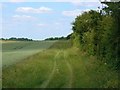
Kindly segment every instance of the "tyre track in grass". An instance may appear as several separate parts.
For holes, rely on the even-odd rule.
[[[56,70],[57,63],[56,62],[56,58],[60,53],[60,51],[58,52],[57,53],[54,57],[54,64],[53,69],[47,80],[42,83],[40,87],[41,88],[47,88],[47,87],[52,79]]]
[[[66,52],[64,52],[64,59],[68,68],[69,74],[69,79],[70,77],[69,82],[67,88],[72,88],[73,86],[73,75],[74,77],[73,72],[71,65],[70,64],[66,59],[67,57]]]

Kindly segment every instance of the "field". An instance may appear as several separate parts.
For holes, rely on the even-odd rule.
[[[96,57],[92,56],[88,56],[85,52],[81,52],[78,48],[72,47],[72,45],[70,41],[59,41],[57,42],[56,42],[48,49],[28,57],[18,63],[17,63],[5,68],[3,68],[3,88],[109,88],[107,87],[112,88],[118,87],[118,76],[116,71],[108,69],[108,65],[103,63],[99,61],[96,62]],[[30,47],[22,47],[25,49],[21,52],[23,52],[26,54],[25,50],[29,50]],[[6,51],[11,51],[11,49],[14,51],[12,47],[8,50],[4,50],[3,54]],[[34,48],[38,50],[42,48],[35,46]],[[17,43],[18,46],[21,43]],[[8,47],[8,48],[12,46],[12,45]],[[37,41],[36,44],[38,44]]]
[[[52,42],[46,41],[30,41],[26,42],[20,41],[3,41],[2,44],[2,54],[3,58],[2,56],[3,59],[2,64],[4,67],[7,66],[14,64],[28,57],[37,53],[50,47],[55,41],[50,41]]]

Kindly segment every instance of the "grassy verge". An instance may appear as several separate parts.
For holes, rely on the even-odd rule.
[[[113,88],[118,86],[118,76],[116,71],[110,70],[107,68],[107,64],[105,64],[101,62],[96,60],[96,58],[91,56],[87,56],[84,52],[79,51],[79,49],[72,47],[72,46],[71,42],[67,41],[61,41],[57,42],[53,45],[47,50],[45,50],[35,55],[28,58],[17,64],[11,66],[7,68],[3,68],[3,88],[106,88],[111,87]]]

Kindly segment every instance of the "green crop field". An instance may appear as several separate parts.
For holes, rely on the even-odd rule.
[[[72,45],[70,41],[58,41],[60,42],[56,42],[48,49],[43,51],[29,57],[16,64],[14,64],[8,67],[4,68],[3,69],[3,88],[109,88],[113,87],[112,88],[118,87],[118,76],[116,71],[107,69],[108,65],[96,60],[97,59],[93,56],[88,56],[85,52],[81,52],[78,48],[72,47]],[[24,47],[25,50],[29,50],[28,47]],[[36,49],[40,49],[37,47],[36,45]],[[10,48],[9,51],[11,51]],[[25,51],[24,54],[26,54]]]
[[[3,67],[6,66],[8,66],[18,62],[28,57],[37,53],[50,47],[55,41],[36,41],[22,42],[16,42],[18,41],[14,42],[16,41],[12,42],[13,41],[9,42],[5,41],[7,42],[3,42],[2,45],[2,59],[3,57],[2,63]]]

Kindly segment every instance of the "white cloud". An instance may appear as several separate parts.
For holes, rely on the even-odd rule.
[[[98,7],[102,4],[99,2],[73,2],[71,3],[75,6],[84,7]]]
[[[33,17],[32,16],[22,15],[14,15],[13,18],[26,19],[32,19]]]
[[[16,9],[17,12],[28,13],[49,13],[53,11],[51,10],[53,9],[49,8],[43,6],[39,8],[26,7],[20,7]]]
[[[61,25],[61,23],[57,22],[55,23],[53,24],[55,25]]]
[[[44,23],[40,23],[36,25],[39,25],[37,26],[43,27],[49,25]]]
[[[100,0],[0,0],[3,2],[98,2]]]
[[[45,0],[45,1],[58,2],[99,2],[99,0]],[[42,1],[45,2],[43,0],[39,0],[37,1]]]
[[[54,27],[58,26],[62,26],[62,24],[58,22],[54,22],[56,23],[40,23],[36,25],[42,27],[47,27],[45,26],[49,27],[54,26]]]
[[[100,6],[100,0],[55,0],[53,1],[60,2],[69,2],[73,4],[74,6],[85,7],[96,7]]]
[[[77,10],[69,11],[64,11],[61,13],[65,16],[70,16],[75,17],[82,14],[83,12],[88,11],[90,10],[83,10],[75,9]]]

